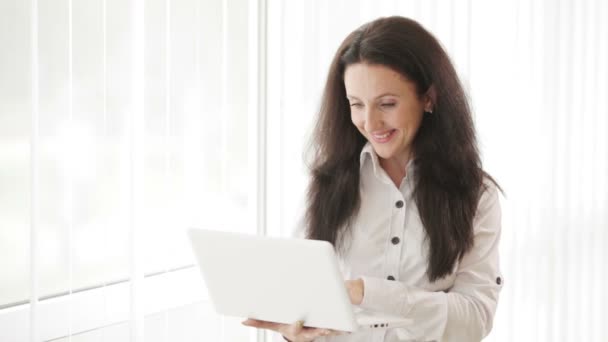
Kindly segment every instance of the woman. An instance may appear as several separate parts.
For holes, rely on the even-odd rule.
[[[336,248],[342,263],[351,302],[365,309],[399,315],[412,319],[411,327],[340,335],[323,329],[303,328],[301,322],[291,325],[249,320],[243,324],[276,331],[292,341],[479,341],[490,332],[502,283],[498,257],[498,245],[501,226],[497,184],[482,170],[471,112],[466,96],[448,56],[435,38],[415,21],[400,17],[380,18],[364,25],[349,35],[338,49],[330,68],[314,137],[315,150],[306,217],[306,238],[330,241]]]

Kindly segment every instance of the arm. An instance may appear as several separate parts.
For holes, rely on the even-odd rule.
[[[490,333],[503,278],[500,273],[498,249],[501,227],[501,215],[497,189],[491,185],[481,197],[474,223],[474,247],[462,259],[457,270],[454,285],[446,292],[434,292],[393,281],[378,278],[362,277],[364,294],[360,306],[365,309],[398,315],[414,319],[411,327],[401,328],[401,333],[412,339],[421,340],[479,341]]]

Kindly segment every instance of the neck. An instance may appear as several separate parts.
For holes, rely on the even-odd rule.
[[[385,171],[397,187],[400,187],[401,181],[405,178],[407,170],[407,165],[410,159],[410,153],[406,153],[401,158],[397,157],[387,159],[379,158],[380,165]]]

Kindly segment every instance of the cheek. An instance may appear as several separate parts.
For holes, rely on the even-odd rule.
[[[422,120],[424,114],[421,112],[419,113],[415,113],[415,115],[411,118],[410,123],[413,129],[418,130],[421,124]]]
[[[422,118],[422,112],[418,113],[417,109],[410,109],[401,113],[396,118],[395,124],[401,127],[406,128],[409,133],[416,133],[411,131],[417,131],[420,125]]]
[[[352,122],[354,126],[356,126],[358,130],[362,131],[364,129],[365,121],[362,115],[358,114],[355,112],[351,112],[351,122]]]

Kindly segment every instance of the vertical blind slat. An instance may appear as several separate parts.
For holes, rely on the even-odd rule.
[[[165,99],[164,122],[165,127],[164,132],[164,147],[163,174],[163,190],[165,202],[165,206],[172,208],[174,199],[170,188],[172,144],[171,132],[172,98],[172,75],[171,71],[172,55],[172,41],[171,37],[172,31],[172,0],[165,0],[165,23],[164,27],[165,41],[165,61],[164,65],[165,81]],[[163,334],[165,341],[169,341],[169,313],[167,311],[163,313]],[[163,268],[165,272],[169,269],[169,264],[165,261]]]
[[[228,76],[230,54],[229,47],[229,7],[228,0],[222,0],[222,9],[221,32],[222,36],[221,45],[222,64],[221,65],[221,116],[220,131],[221,129],[220,145],[221,155],[225,156],[229,154],[228,145],[228,138],[229,126],[228,117],[229,113],[228,106]],[[220,193],[223,194],[227,189],[227,182],[228,167],[227,158],[222,158],[220,168]]]
[[[66,141],[68,141],[68,151],[64,151],[67,155],[66,160],[68,160],[67,177],[66,190],[65,194],[66,198],[67,234],[68,276],[67,318],[68,334],[71,338],[73,331],[73,305],[72,296],[74,284],[73,285],[74,247],[74,189],[73,185],[74,177],[73,173],[75,160],[73,150],[74,145],[76,142],[74,137],[76,133],[76,129],[74,123],[74,109],[73,88],[74,84],[73,69],[73,22],[73,0],[68,0],[68,125]]]
[[[142,161],[144,154],[142,141],[143,137],[144,123],[144,67],[145,63],[144,38],[145,22],[144,13],[144,0],[133,0],[131,4],[131,69],[131,105],[128,130],[130,154],[129,181],[129,220],[130,242],[130,342],[143,342],[144,335],[143,306],[142,300],[143,296],[143,288],[142,239],[140,216],[141,212],[141,189]]]
[[[38,59],[38,0],[31,0],[30,33],[31,61],[31,94],[32,92],[31,104],[30,163],[30,240],[30,312],[29,316],[30,324],[29,328],[30,332],[30,342],[39,342],[38,315],[39,283],[38,250],[39,250],[37,241],[38,237],[39,217],[38,213],[39,181],[38,175],[39,113],[39,82]]]

